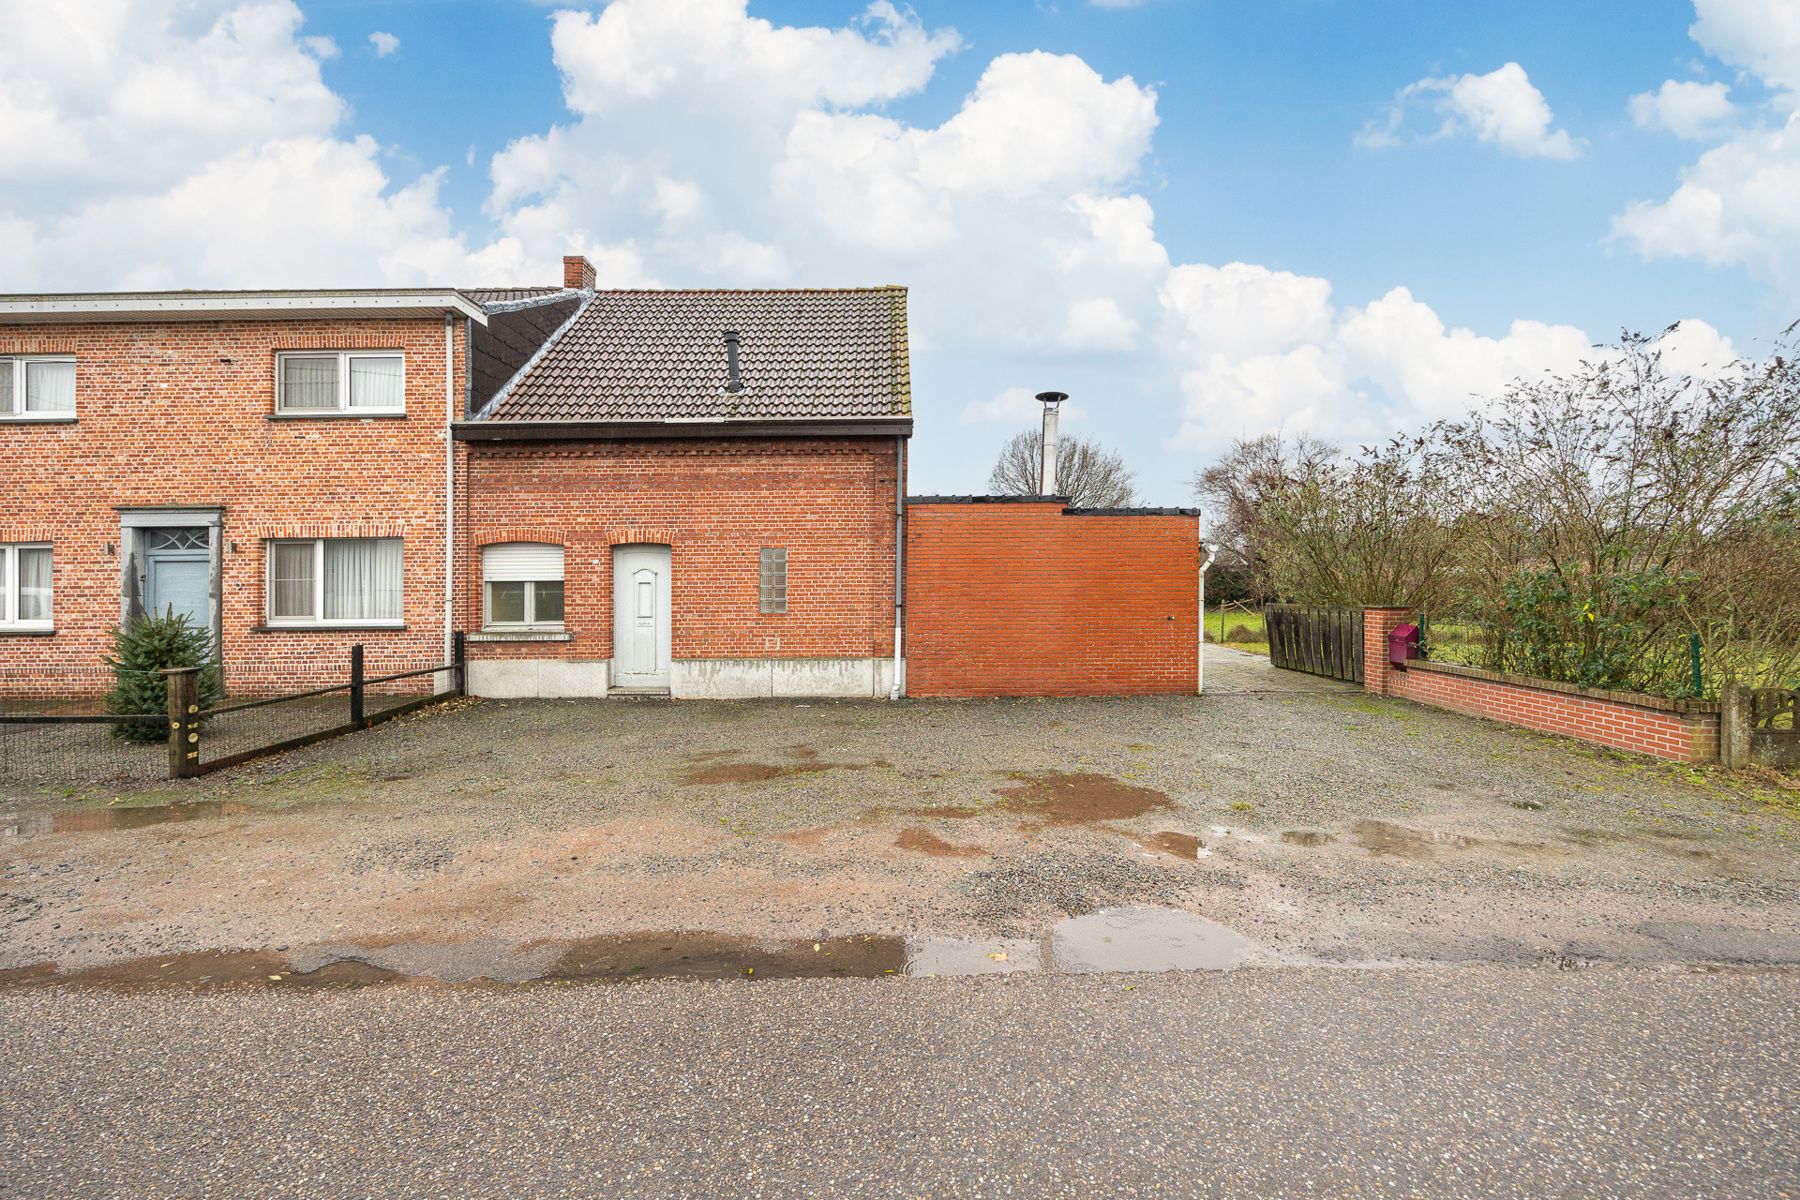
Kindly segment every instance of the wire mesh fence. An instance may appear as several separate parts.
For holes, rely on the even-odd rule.
[[[165,701],[162,712],[128,715],[106,712],[106,693],[117,678],[107,667],[58,670],[54,676],[41,672],[0,673],[0,698],[10,690],[19,697],[0,699],[0,798],[59,792],[70,796],[110,788],[140,788],[177,775],[195,775],[368,727],[424,705],[459,695],[464,681],[461,637],[451,662],[372,675],[364,671],[362,647],[354,647],[342,682],[308,690],[256,697],[233,696],[202,710],[191,677],[173,681],[183,718],[172,717]],[[233,689],[247,685],[244,672],[226,674]],[[166,697],[163,672],[141,674],[157,676],[156,696]]]

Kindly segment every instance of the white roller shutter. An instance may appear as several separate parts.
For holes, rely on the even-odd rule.
[[[484,579],[491,582],[524,581],[528,582],[561,581],[564,577],[564,548],[559,545],[523,542],[493,545],[483,548]]]

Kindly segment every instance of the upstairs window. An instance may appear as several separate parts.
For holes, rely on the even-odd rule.
[[[405,403],[404,354],[392,351],[308,352],[284,352],[277,355],[277,412],[286,415],[378,415],[403,413]]]
[[[67,356],[0,356],[0,419],[65,419],[75,415],[75,358]]]
[[[270,626],[399,625],[402,620],[402,540],[398,538],[331,538],[300,540],[280,540],[268,542],[267,619]]]
[[[564,620],[564,547],[539,543],[510,543],[487,546],[482,552],[485,598],[484,626],[490,628],[545,629],[561,631]]]
[[[764,614],[784,614],[787,610],[788,589],[787,578],[787,550],[783,548],[765,548],[760,551],[759,574],[760,611]]]
[[[0,544],[0,630],[52,629],[52,566],[50,546],[45,544]]]

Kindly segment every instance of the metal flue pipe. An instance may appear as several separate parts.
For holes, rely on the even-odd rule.
[[[1068,398],[1067,394],[1054,391],[1046,391],[1037,394],[1036,399],[1044,405],[1040,483],[1040,494],[1046,496],[1057,496],[1059,483],[1057,476],[1059,415],[1060,404]]]

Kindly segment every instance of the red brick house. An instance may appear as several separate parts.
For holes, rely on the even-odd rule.
[[[109,628],[136,611],[178,609],[215,634],[231,692],[276,692],[340,679],[350,644],[365,644],[372,672],[439,660],[454,629],[470,632],[471,690],[498,695],[600,695],[617,686],[683,695],[888,695],[894,688],[899,504],[911,423],[903,291],[601,292],[585,259],[569,259],[563,288],[221,292],[0,297],[0,695],[71,695],[101,690]]]

